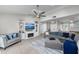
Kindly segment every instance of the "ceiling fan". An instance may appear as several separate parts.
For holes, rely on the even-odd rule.
[[[34,16],[37,18],[46,17],[45,12],[46,11],[40,11],[39,9],[39,5],[36,5],[36,9],[33,9]]]

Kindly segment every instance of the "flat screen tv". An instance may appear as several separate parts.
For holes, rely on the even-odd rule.
[[[34,23],[26,23],[25,26],[25,30],[27,31],[31,31],[35,29]]]

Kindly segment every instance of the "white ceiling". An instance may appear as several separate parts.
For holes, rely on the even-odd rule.
[[[35,9],[36,9],[36,5],[0,5],[0,13],[7,13],[20,14],[32,14],[32,10]],[[40,11],[46,11],[47,12],[56,8],[56,7],[60,7],[57,5],[50,5],[52,6],[48,5],[40,5],[39,7]]]
[[[33,12],[32,11],[33,9],[36,9],[36,5],[0,5],[0,13],[4,13],[5,15],[7,13],[9,14],[10,13],[10,14],[26,14],[26,15],[33,15]],[[40,11],[46,11],[46,15],[52,14],[51,13],[55,12],[60,10],[63,9],[63,10],[66,9],[66,12],[69,7],[69,5],[39,5],[39,9]],[[64,20],[63,20],[60,18],[61,19],[61,22],[64,22],[64,20],[65,20],[65,22],[71,21],[69,19],[75,19],[74,17],[76,17],[77,15],[72,17],[69,16],[69,17],[64,18]],[[72,8],[72,10],[75,9],[79,7],[77,4],[75,7],[74,5],[71,6]],[[77,17],[78,19],[79,17]],[[74,8],[73,8],[74,7]],[[79,15],[78,15],[79,16]],[[65,19],[66,19],[66,20]],[[68,20],[67,19],[68,19]]]
[[[68,16],[58,18],[52,19],[50,19],[46,21],[42,21],[41,23],[51,22],[58,21],[62,23],[68,23],[69,22],[70,24],[71,20],[73,22],[79,22],[79,13],[77,14],[76,14]]]

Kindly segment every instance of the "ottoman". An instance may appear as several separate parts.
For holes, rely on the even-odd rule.
[[[50,49],[55,49],[62,50],[63,49],[63,45],[62,44],[59,40],[60,39],[50,40],[51,39],[46,39],[45,42],[45,47],[52,48]]]

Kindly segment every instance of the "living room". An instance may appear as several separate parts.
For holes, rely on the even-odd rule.
[[[79,33],[79,5],[0,5],[0,48],[1,46],[0,51],[0,53],[3,54],[65,54],[65,52],[72,54],[78,54],[79,52],[78,47],[79,49],[79,35],[78,37]],[[71,52],[72,49],[68,51],[64,46],[64,42],[66,39],[70,41],[73,41],[69,39],[72,39],[76,42],[74,50],[74,52]],[[68,44],[67,42],[66,46]],[[76,52],[75,50],[76,49]]]

